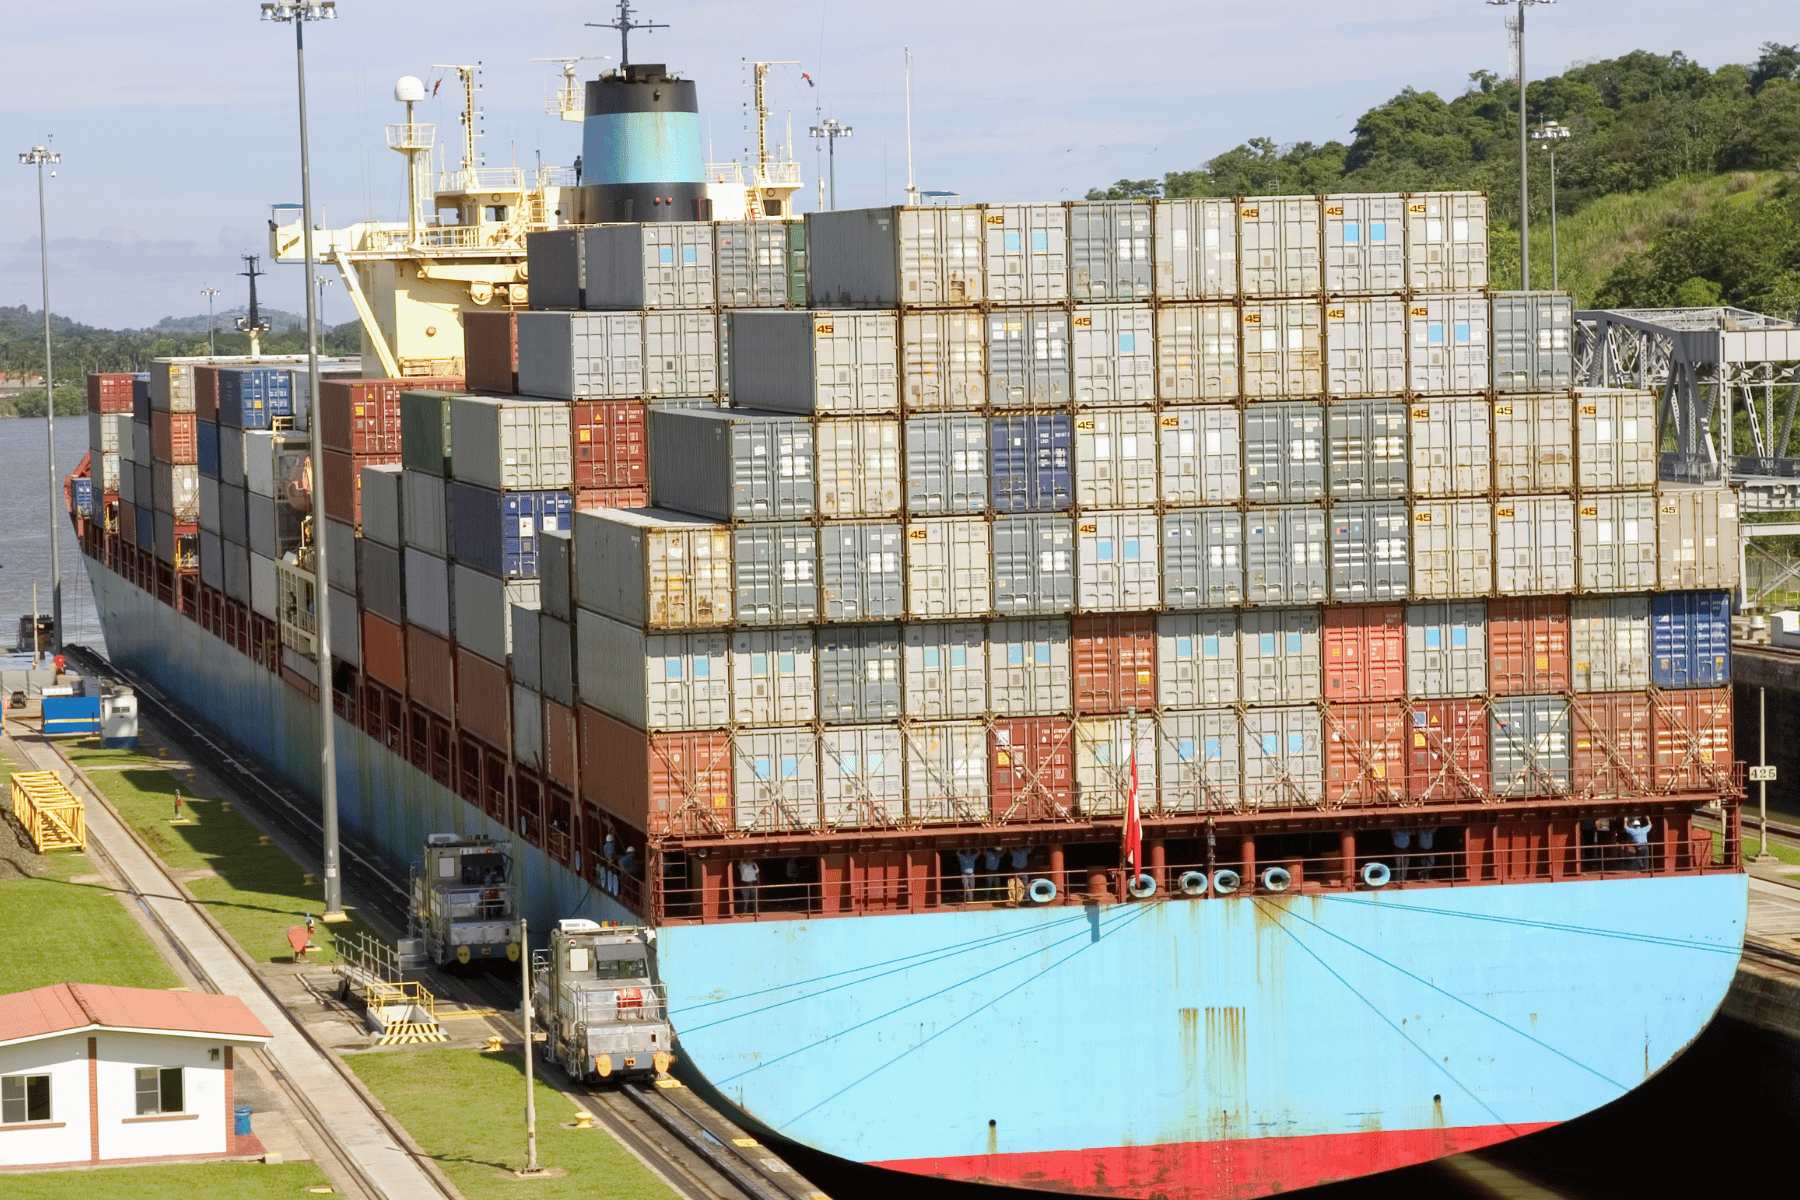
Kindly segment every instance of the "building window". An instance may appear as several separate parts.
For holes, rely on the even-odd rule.
[[[0,1124],[18,1124],[51,1120],[50,1075],[15,1075],[0,1077]]]
[[[141,1116],[184,1112],[183,1068],[164,1068],[146,1067],[136,1069],[136,1114]]]

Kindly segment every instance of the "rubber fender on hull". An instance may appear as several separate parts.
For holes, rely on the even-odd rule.
[[[1031,881],[1027,890],[1028,898],[1035,904],[1047,904],[1053,902],[1058,894],[1058,890],[1054,882],[1047,878],[1039,878]]]
[[[1207,878],[1204,873],[1197,871],[1189,871],[1182,874],[1178,881],[1178,888],[1183,895],[1190,896],[1197,896],[1204,895],[1207,890]]]
[[[1365,865],[1361,873],[1362,883],[1371,888],[1381,888],[1391,881],[1391,871],[1385,864],[1378,862],[1372,862]]]
[[[1290,873],[1284,868],[1278,866],[1267,868],[1261,875],[1260,880],[1263,890],[1270,892],[1284,892],[1290,888],[1292,881]]]
[[[1217,894],[1224,895],[1234,894],[1241,886],[1242,882],[1240,874],[1233,869],[1226,868],[1215,871],[1212,881],[1213,889]]]

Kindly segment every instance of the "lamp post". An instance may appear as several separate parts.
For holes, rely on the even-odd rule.
[[[200,290],[207,299],[209,308],[209,355],[216,358],[216,328],[214,314],[214,298],[219,294],[219,290],[208,286]]]
[[[322,873],[324,889],[324,920],[329,923],[345,921],[342,898],[335,762],[335,739],[326,540],[320,531],[313,539],[315,657],[319,680],[320,768],[322,819]],[[302,227],[310,388],[313,410],[308,417],[310,453],[316,481],[323,457],[318,406],[320,391],[315,273],[304,64],[303,26],[309,21],[335,19],[335,0],[276,0],[260,4],[262,20],[292,24],[295,30],[302,195]],[[319,507],[314,505],[315,523]]]
[[[1516,5],[1518,10],[1514,30],[1517,43],[1519,102],[1519,158],[1520,176],[1519,189],[1520,215],[1521,291],[1531,290],[1529,269],[1528,176],[1527,152],[1528,140],[1526,109],[1525,31],[1525,10],[1529,5],[1554,3],[1556,0],[1485,0],[1489,5],[1498,6]]]
[[[1559,267],[1557,233],[1556,172],[1555,156],[1557,143],[1572,136],[1572,130],[1554,121],[1549,121],[1530,133],[1532,140],[1537,141],[1548,151],[1550,164],[1550,213],[1552,232],[1552,246],[1553,290],[1559,290]]]
[[[58,494],[54,418],[54,379],[49,290],[47,227],[44,168],[60,162],[60,154],[42,146],[35,146],[29,151],[18,154],[20,163],[37,168],[39,197],[43,316],[44,326],[47,456],[52,582],[52,625],[51,652],[53,656],[61,653],[63,643],[62,596],[58,515],[56,509],[56,498]]]
[[[835,211],[835,142],[838,138],[852,136],[852,127],[840,123],[834,118],[828,118],[810,128],[810,135],[816,139],[824,139],[827,150],[830,178],[830,208]]]

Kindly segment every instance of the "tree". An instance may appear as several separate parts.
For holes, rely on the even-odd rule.
[[[1765,84],[1778,80],[1795,81],[1800,79],[1800,46],[1779,44],[1774,42],[1764,42],[1761,48],[1761,54],[1749,73],[1748,84],[1752,91],[1759,93]]]
[[[1121,179],[1106,189],[1090,189],[1084,197],[1089,200],[1119,200],[1149,198],[1159,198],[1162,194],[1162,185],[1156,179],[1136,180]]]

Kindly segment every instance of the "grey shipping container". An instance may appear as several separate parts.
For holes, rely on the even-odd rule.
[[[408,469],[402,473],[402,500],[401,504],[403,544],[409,547],[416,547],[441,557],[448,555],[449,529],[448,481],[425,472]]]
[[[1609,597],[1573,597],[1570,603],[1571,690],[1580,693],[1642,691],[1651,687],[1650,654],[1650,602],[1648,596],[1617,596]]]
[[[582,307],[591,310],[637,310],[706,309],[716,304],[718,295],[714,267],[714,231],[710,222],[684,221],[600,225],[582,230],[585,292]]]
[[[1184,405],[1164,408],[1156,417],[1159,467],[1158,499],[1169,505],[1193,505],[1237,502],[1242,496],[1242,416],[1236,408]],[[1077,486],[1083,482],[1078,470]]]
[[[980,622],[912,622],[902,629],[903,691],[907,717],[924,720],[978,717],[987,710],[986,630]]]
[[[1399,294],[1409,289],[1405,255],[1405,200],[1399,194],[1335,194],[1322,197],[1324,292],[1333,296]]]
[[[1070,712],[1072,706],[1071,637],[1068,620],[1009,620],[990,623],[987,643],[989,707],[994,714],[1013,716],[1051,715]]]
[[[818,530],[807,524],[771,524],[740,527],[732,532],[737,621],[749,625],[805,624],[819,619]]]
[[[1235,202],[1228,198],[1159,200],[1153,210],[1153,254],[1156,296],[1163,301],[1231,300],[1238,294],[1238,265]]]
[[[349,592],[354,596],[358,591],[361,540],[357,535],[355,528],[347,523],[326,518],[323,525],[329,585]]]
[[[1229,610],[1164,614],[1157,618],[1157,703],[1164,708],[1186,708],[1235,703],[1240,699],[1239,616]]]
[[[1173,304],[1158,309],[1155,320],[1157,365],[1160,397],[1163,401],[1216,401],[1235,400],[1243,389],[1240,367],[1240,311],[1235,304]]]
[[[567,404],[481,397],[458,397],[450,403],[453,447],[452,478],[492,489],[553,489],[572,485],[570,411]]]
[[[578,689],[582,702],[639,730],[721,728],[730,724],[729,635],[719,632],[656,634],[584,610],[578,613],[576,624]]]
[[[1416,697],[1451,697],[1474,696],[1487,690],[1487,616],[1485,603],[1479,601],[1450,603],[1413,603],[1405,607],[1407,694]]]
[[[1069,206],[1069,256],[1072,298],[1079,302],[1095,302],[1151,299],[1154,286],[1154,267],[1151,254],[1153,230],[1151,205],[1144,201],[1077,202]]]
[[[1243,603],[1245,591],[1244,514],[1232,509],[1168,512],[1162,518],[1162,556],[1163,606],[1173,609],[1218,607]]]
[[[225,542],[221,544],[224,556],[223,589],[227,596],[247,605],[251,600],[251,583],[250,552],[248,547]]]
[[[988,400],[994,407],[1003,409],[1057,407],[1068,404],[1071,385],[1070,317],[1066,310],[1023,308],[993,311],[987,316],[987,340]]]
[[[542,609],[545,614],[567,620],[573,620],[575,588],[574,546],[572,530],[542,530],[539,535],[540,593]]]
[[[1154,505],[1158,498],[1157,457],[1151,450],[1156,443],[1157,415],[1147,409],[1119,409],[1078,412],[1073,420],[1075,503],[1081,507],[1123,508]]]
[[[1492,307],[1493,381],[1496,392],[1551,392],[1573,387],[1573,298],[1566,294],[1548,293],[1492,292]]]
[[[215,478],[202,475],[198,481],[198,523],[200,530],[217,534],[220,530],[219,481]]]
[[[657,410],[649,412],[650,474],[653,504],[725,521],[795,520],[813,517],[816,508],[813,427],[805,418],[731,410]]]
[[[981,313],[962,311],[919,311],[906,313],[900,318],[900,362],[901,392],[909,412],[980,409],[987,401],[986,323]]]
[[[366,610],[396,625],[404,623],[407,617],[401,551],[380,544],[364,541],[362,548],[361,581],[363,604]]]
[[[270,497],[251,493],[246,496],[246,524],[249,546],[254,553],[272,559],[279,557],[282,552],[280,529],[280,515],[285,506]]]
[[[950,823],[985,823],[991,815],[988,731],[980,721],[967,720],[908,724],[901,728],[906,764],[905,817],[910,822],[927,824]]]
[[[1563,794],[1570,789],[1571,778],[1570,708],[1567,700],[1559,696],[1527,696],[1495,699],[1491,712],[1492,783],[1494,795],[1505,798]]]
[[[243,488],[222,482],[220,489],[220,532],[225,541],[247,547],[249,542],[246,494]]]
[[[1328,578],[1325,515],[1320,509],[1302,506],[1274,506],[1250,511],[1245,518],[1246,599],[1253,604],[1290,604],[1324,600],[1327,590]]]
[[[564,705],[573,705],[577,699],[576,680],[576,652],[574,620],[540,616],[539,627],[539,669],[542,691],[547,698]]]
[[[781,308],[789,303],[790,226],[796,222],[746,221],[718,221],[714,226],[714,260],[719,304],[724,307],[749,308]]]
[[[360,473],[362,536],[367,539],[397,549],[403,545],[403,501],[402,496],[403,470],[399,465],[364,466]]]
[[[580,309],[583,301],[583,237],[580,229],[557,229],[526,234],[530,304],[535,309]]]
[[[409,546],[402,552],[406,603],[406,620],[442,637],[451,637],[454,629],[454,599],[450,581],[450,565],[445,559]]]
[[[1336,601],[1353,603],[1405,599],[1409,592],[1411,558],[1409,512],[1403,500],[1335,505],[1329,515],[1331,527],[1331,598]]]
[[[518,314],[518,386],[522,395],[563,400],[643,397],[646,393],[644,358],[644,316],[640,313],[571,313],[523,312]]]
[[[1655,493],[1647,491],[1583,495],[1577,507],[1577,585],[1584,591],[1613,592],[1646,591],[1656,588],[1658,579]]]
[[[1075,597],[1075,552],[1073,542],[1073,523],[1066,517],[1048,514],[997,517],[993,523],[993,605],[996,612],[1020,615],[1071,612]]]
[[[1068,211],[1061,204],[988,205],[983,212],[986,300],[996,304],[1027,304],[1063,301],[1069,296]]]
[[[1407,408],[1400,402],[1385,400],[1355,400],[1335,402],[1326,408],[1327,436],[1328,490],[1334,501],[1398,497],[1406,494],[1408,474],[1407,432]]]
[[[1318,804],[1323,796],[1323,772],[1320,713],[1316,708],[1294,706],[1247,709],[1241,717],[1241,743],[1243,759],[1243,804],[1252,807],[1298,807]]]
[[[541,652],[542,648],[541,629],[542,610],[538,603],[511,603],[509,610],[511,648],[511,670],[515,682],[537,692],[542,692]]]
[[[1317,607],[1248,611],[1242,615],[1239,640],[1241,671],[1240,701],[1249,704],[1287,704],[1321,698],[1322,666],[1320,651],[1321,612]]]
[[[1253,504],[1294,503],[1322,499],[1325,493],[1325,410],[1315,403],[1255,404],[1244,411],[1244,495]]]
[[[1392,396],[1408,389],[1406,301],[1396,297],[1339,297],[1326,302],[1324,309],[1325,389],[1332,396]]]
[[[978,415],[952,414],[909,418],[903,427],[906,456],[906,510],[913,515],[942,515],[985,511],[988,501],[988,420]]]
[[[707,397],[719,394],[724,386],[719,357],[719,318],[711,312],[654,312],[645,314],[643,324],[644,395],[653,398],[684,398]]]
[[[1155,354],[1154,315],[1148,304],[1108,304],[1083,306],[1071,319],[1071,357],[1073,394],[1077,405],[1150,404],[1156,399],[1157,372]]]
[[[866,627],[822,629],[818,634],[816,654],[818,669],[818,718],[828,722],[880,721],[897,719],[902,712],[900,633],[898,626],[870,626]]]
[[[732,344],[730,393],[735,405],[801,414],[842,415],[895,413],[898,406],[899,324],[895,314],[880,312],[743,311],[726,314]]]
[[[542,769],[544,746],[543,696],[515,679],[512,689],[512,743],[513,754],[520,764],[535,772]]]
[[[539,580],[504,580],[458,563],[452,565],[453,609],[455,616],[454,636],[458,644],[491,661],[505,663],[511,651],[511,606],[520,603],[537,603],[539,596]]]
[[[976,304],[986,299],[983,245],[983,214],[977,206],[916,206],[808,213],[805,218],[809,277],[809,303],[816,307],[885,308]]]
[[[829,621],[896,619],[904,615],[904,581],[901,526],[893,523],[845,523],[828,523],[819,529],[820,588],[823,617]]]
[[[330,622],[331,651],[334,658],[361,667],[361,624],[356,594],[333,587],[328,589],[328,618]]]
[[[406,391],[401,394],[402,465],[407,469],[445,477],[451,475],[453,442],[451,410],[452,393],[437,391]]]
[[[200,577],[203,584],[222,591],[224,578],[224,552],[221,539],[218,534],[203,529],[199,537]]]

